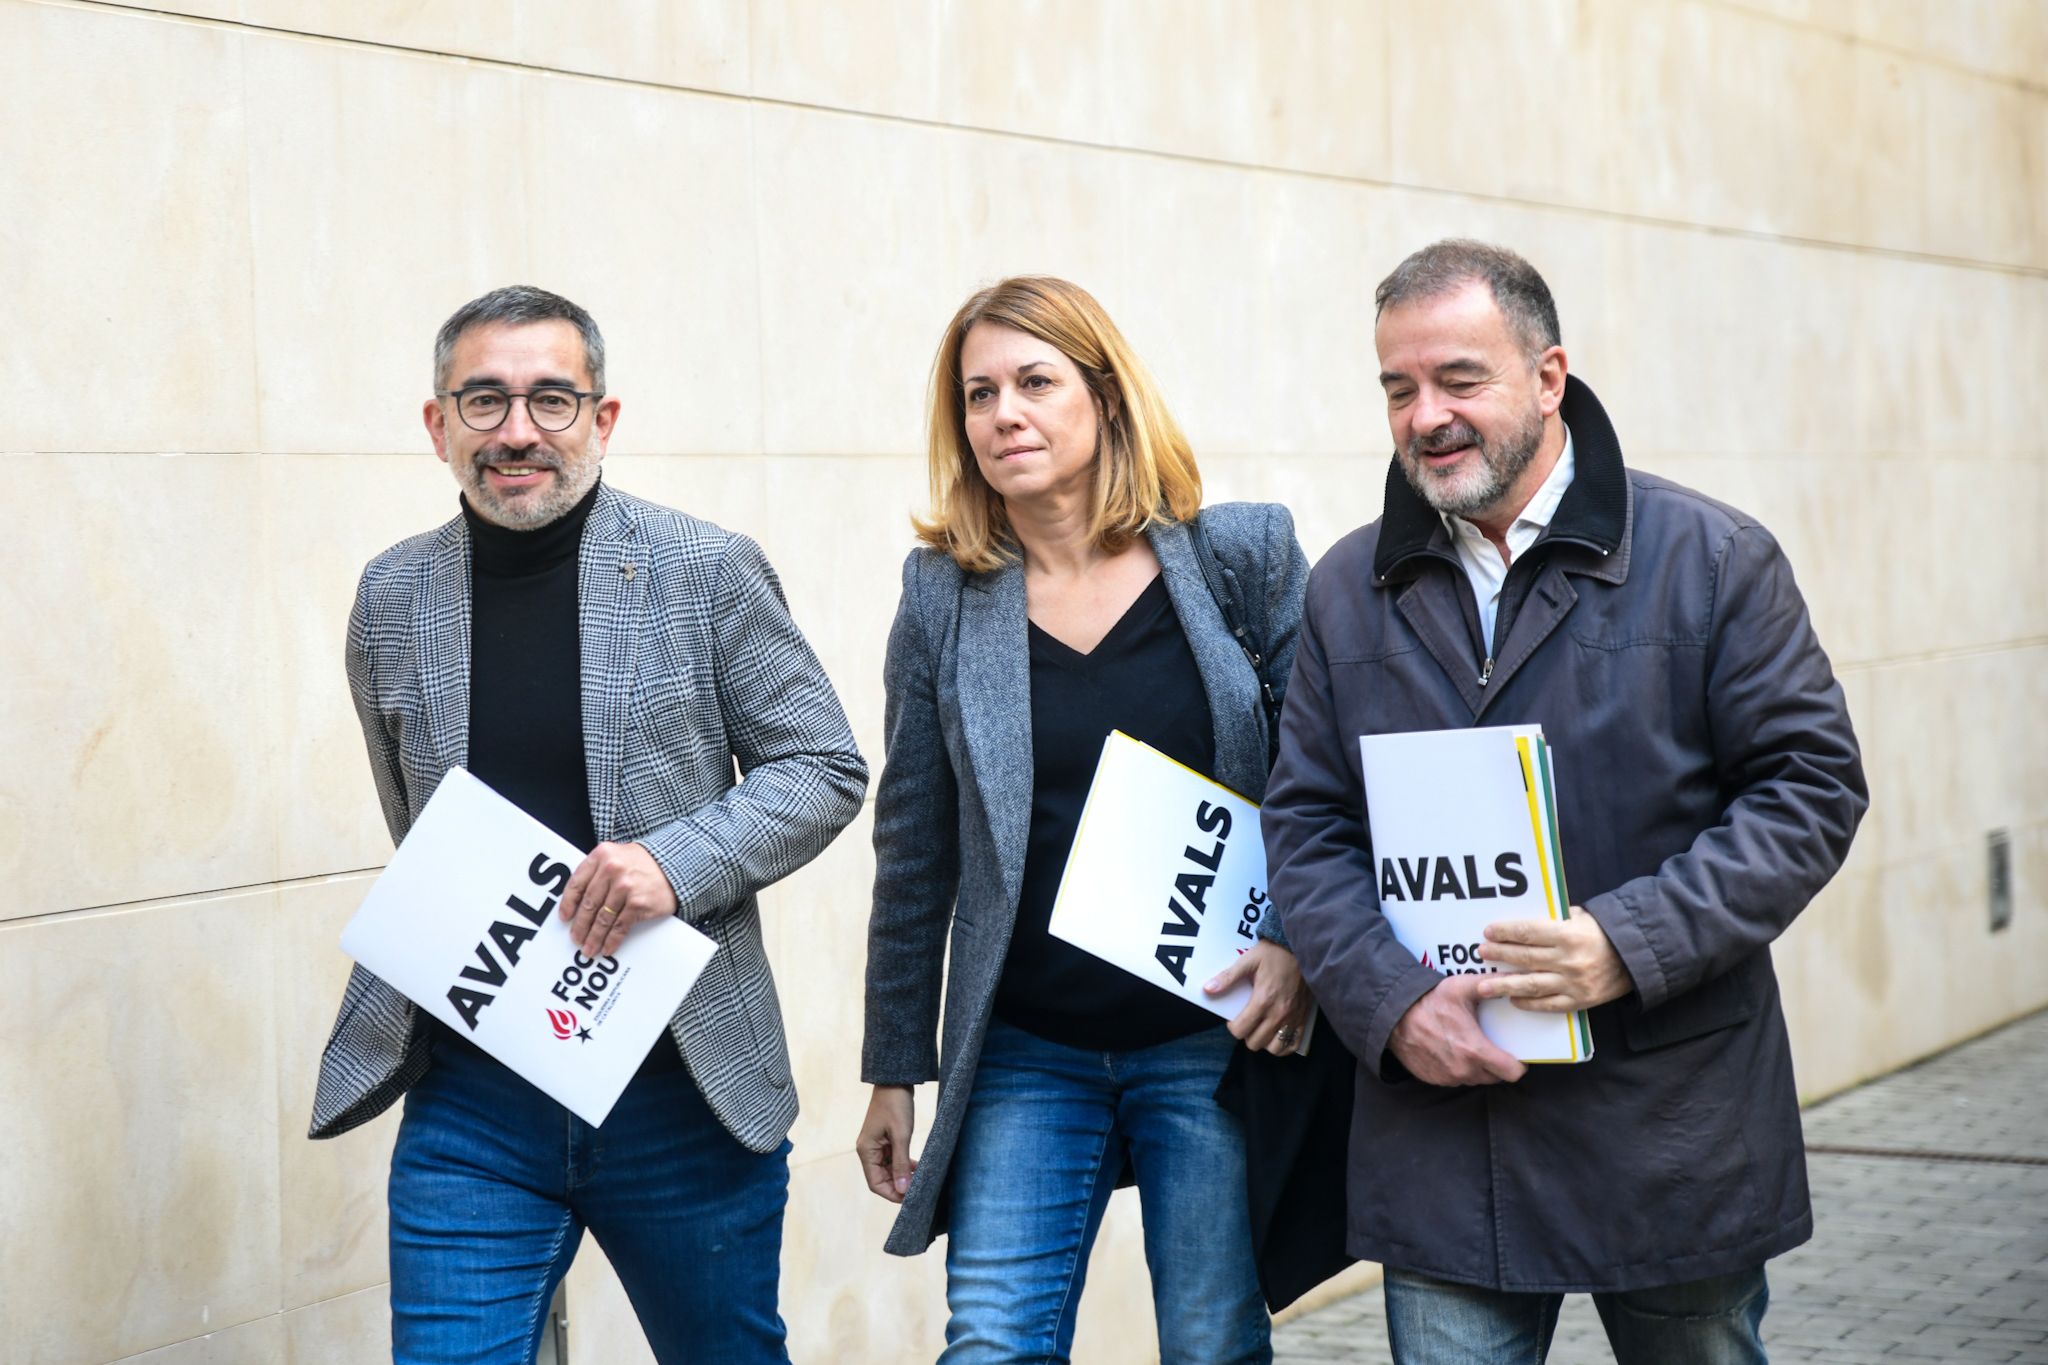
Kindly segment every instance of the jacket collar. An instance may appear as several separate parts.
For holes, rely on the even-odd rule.
[[[635,503],[600,480],[581,533],[578,572],[580,692],[585,734],[586,773],[594,828],[600,839],[613,839],[618,829],[621,756],[615,736],[627,733],[635,678],[634,653],[651,565],[637,549]],[[419,681],[442,770],[467,763],[472,621],[471,533],[465,518],[459,514],[436,532],[427,570],[416,590],[414,620],[418,635]]]
[[[1259,678],[1227,624],[1204,570],[1188,523],[1158,521],[1144,531],[1161,565],[1162,575],[1197,669],[1211,713],[1214,755],[1210,777],[1250,800],[1262,800],[1268,765],[1265,722]],[[1223,573],[1237,579],[1240,596],[1266,592],[1268,584],[1249,572],[1242,577],[1229,563],[1218,564]],[[1234,553],[1238,543],[1212,534],[1212,541],[1223,540]],[[1271,641],[1259,641],[1260,650],[1271,650]]]
[[[1619,442],[1603,406],[1584,382],[1568,374],[1560,414],[1572,432],[1576,464],[1574,476],[1539,544],[1578,544],[1597,551],[1603,563],[1594,572],[1618,581],[1625,575],[1632,500]],[[1408,484],[1397,455],[1389,464],[1382,519],[1373,568],[1375,583],[1384,583],[1398,572],[1419,569],[1419,557],[1452,558],[1448,533],[1439,514]]]
[[[1033,775],[1028,610],[1024,566],[1015,558],[995,570],[963,576],[955,670],[962,730],[982,807],[986,813],[1012,914],[1029,848]],[[1263,794],[1267,763],[1265,731],[1257,678],[1224,623],[1185,523],[1157,522],[1146,529],[1210,706],[1215,751],[1214,780],[1255,800]]]
[[[594,543],[621,542],[634,539],[637,527],[632,504],[628,498],[613,489],[601,476],[595,488],[595,497],[584,527],[581,544],[585,553]]]

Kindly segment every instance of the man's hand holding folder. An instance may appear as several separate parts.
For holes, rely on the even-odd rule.
[[[1389,1048],[1412,1076],[1428,1084],[1440,1086],[1484,1085],[1520,1080],[1527,1066],[1489,1040],[1480,1027],[1477,1011],[1481,983],[1489,978],[1457,974],[1431,989],[1406,1011],[1389,1036]]]
[[[1570,918],[1555,921],[1523,919],[1488,924],[1479,952],[1482,959],[1517,969],[1514,973],[1479,978],[1478,995],[1482,999],[1507,998],[1524,1010],[1560,1013],[1587,1010],[1626,995],[1634,986],[1620,957],[1602,927],[1582,906],[1572,905]]]

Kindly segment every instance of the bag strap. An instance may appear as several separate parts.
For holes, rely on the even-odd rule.
[[[1269,765],[1277,755],[1280,702],[1265,673],[1265,646],[1260,634],[1254,634],[1246,618],[1235,574],[1224,565],[1216,552],[1199,514],[1188,524],[1196,556],[1209,590],[1217,605],[1227,628],[1247,658],[1258,682],[1267,724]]]

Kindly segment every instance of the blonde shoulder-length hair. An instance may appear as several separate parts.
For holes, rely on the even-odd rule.
[[[1056,347],[1077,367],[1095,401],[1100,425],[1091,527],[1098,546],[1115,553],[1153,524],[1191,520],[1201,505],[1201,479],[1186,438],[1170,414],[1152,378],[1098,302],[1081,286],[1053,277],[1019,275],[972,294],[949,322],[934,362],[929,393],[928,471],[931,505],[930,515],[912,520],[921,541],[946,553],[966,572],[987,572],[1018,558],[1021,552],[1002,500],[983,477],[967,438],[960,354],[968,331],[979,322],[1011,327]]]

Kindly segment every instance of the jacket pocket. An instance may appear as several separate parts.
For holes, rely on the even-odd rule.
[[[1678,1043],[1747,1021],[1758,1013],[1763,1003],[1763,982],[1754,957],[1678,997],[1650,1010],[1624,1006],[1622,1023],[1624,1036],[1631,1050],[1639,1053]]]
[[[699,690],[692,675],[685,670],[640,679],[634,689],[631,702],[632,718],[642,734],[660,748],[666,750],[691,741],[698,726]]]
[[[734,1002],[746,1031],[752,1060],[764,1080],[774,1089],[786,1089],[791,1083],[791,1065],[779,1007],[779,999],[770,970],[757,946],[752,954],[736,950],[739,945],[721,942],[721,951],[712,959],[726,958],[729,999]]]

